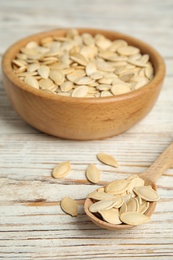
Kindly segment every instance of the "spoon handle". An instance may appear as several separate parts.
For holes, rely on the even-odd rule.
[[[158,178],[168,169],[169,169],[172,164],[173,166],[173,141],[164,151],[157,159],[149,168],[147,171],[142,174],[143,176],[143,177],[147,178],[153,183],[155,183]]]

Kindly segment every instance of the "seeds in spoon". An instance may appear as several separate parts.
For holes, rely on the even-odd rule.
[[[144,201],[139,207],[139,212],[143,214],[146,212],[149,207],[150,203],[148,201]]]
[[[118,195],[119,196],[115,196],[114,201],[115,201],[114,208],[118,209],[119,208],[123,205],[124,201],[123,197]]]
[[[120,215],[120,220],[124,223],[130,225],[139,225],[147,222],[151,219],[149,217],[145,215],[138,212],[125,212]]]
[[[100,191],[102,192],[96,191],[93,192],[89,194],[88,195],[87,197],[95,200],[99,200],[97,201],[102,200],[113,199],[115,196],[112,194],[111,194],[104,192]]]
[[[125,212],[127,212],[127,206],[126,202],[124,202],[120,209],[119,213],[120,215]]]
[[[159,197],[156,191],[150,187],[148,186],[144,186],[142,187],[138,187],[134,188],[134,192],[142,198],[147,201],[158,201],[159,199]]]
[[[113,208],[116,203],[116,201],[114,200],[104,200],[97,202],[93,204],[89,207],[90,212],[94,212],[92,213],[96,212],[100,211],[100,210]]]
[[[60,203],[60,205],[63,211],[68,214],[74,217],[78,215],[78,211],[77,202],[73,199],[69,197],[65,197],[65,199],[64,197]]]
[[[114,167],[118,167],[118,163],[115,158],[108,154],[102,153],[98,153],[97,156],[98,160],[99,160],[103,163]]]
[[[119,213],[117,209],[111,208],[113,209],[105,210],[100,210],[99,212],[103,219],[107,222],[111,224],[120,224],[122,223],[119,217]]]
[[[150,202],[158,200],[159,196],[155,190],[153,190],[151,186],[144,186],[144,180],[140,178],[136,175],[132,175],[126,179],[122,180],[116,180],[108,184],[105,188],[103,186],[87,196],[92,200],[93,200],[93,204],[89,207],[89,211],[99,217],[98,211],[102,217],[102,221],[106,221],[107,222],[112,223],[112,215],[109,216],[109,212],[108,210],[112,209],[116,209],[119,215],[120,221],[121,219],[122,224],[137,225],[147,222],[150,218],[144,214],[150,206]],[[113,197],[106,196],[106,194],[111,195]],[[100,200],[96,203],[95,200]],[[112,204],[113,200],[115,202]],[[99,195],[100,192],[100,197]]]
[[[136,212],[138,212],[139,206],[138,202],[135,198],[131,198],[127,203],[127,211]]]
[[[132,193],[133,189],[136,187],[144,186],[144,180],[140,178],[137,176],[138,177],[134,177],[133,180],[132,178],[128,186],[127,193]]]
[[[129,183],[125,180],[116,180],[110,183],[105,187],[105,191],[109,193],[115,194],[118,195],[116,194],[121,194],[125,192],[127,190],[128,186]]]

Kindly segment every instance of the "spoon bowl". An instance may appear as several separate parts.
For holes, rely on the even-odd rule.
[[[156,181],[158,178],[160,176],[171,166],[173,158],[173,143],[171,143],[166,149],[152,165],[151,165],[147,171],[138,175],[141,178],[145,181],[145,185],[151,185],[154,190],[157,190]],[[120,224],[111,224],[99,218],[91,212],[90,213],[89,208],[93,203],[93,202],[90,198],[86,198],[84,205],[84,208],[85,212],[93,223],[100,227],[104,229],[111,230],[119,230],[128,229],[134,227],[134,225]],[[151,202],[149,207],[147,211],[145,213],[146,216],[150,217],[153,213],[155,209],[156,205],[156,202]]]

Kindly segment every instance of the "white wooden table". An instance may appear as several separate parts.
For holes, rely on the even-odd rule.
[[[58,139],[39,132],[24,122],[14,111],[10,105],[5,93],[0,74],[0,259],[117,259],[173,259],[173,169],[169,169],[158,181],[158,191],[161,198],[153,215],[150,222],[130,230],[113,232],[100,229],[89,221],[83,210],[83,200],[86,195],[104,182],[126,177],[133,173],[140,173],[148,168],[173,139],[173,0],[167,0],[137,0],[109,0],[105,1],[99,0],[66,0],[43,0],[28,1],[24,0],[5,1],[0,0],[0,58],[9,45],[21,38],[34,33],[59,27],[93,27],[120,31],[142,39],[157,49],[164,57],[167,67],[167,73],[163,88],[157,103],[152,111],[145,119],[128,132],[118,136],[99,141],[74,141]],[[79,201],[79,217],[73,218],[64,214],[59,207],[59,201],[65,196],[71,196]],[[51,170],[58,163],[69,159],[72,164],[72,172],[64,179],[56,180],[51,177]],[[93,186],[86,181],[84,172],[89,163],[94,163],[102,170],[102,178],[100,184]],[[98,162],[95,155],[100,151],[115,155],[121,167],[115,170]]]

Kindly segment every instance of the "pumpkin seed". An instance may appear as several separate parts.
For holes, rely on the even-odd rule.
[[[63,93],[64,92],[68,92],[73,89],[74,86],[72,82],[71,81],[67,81],[63,83],[60,85],[60,88]]]
[[[95,42],[98,47],[103,50],[104,50],[110,47],[111,45],[111,41],[103,36],[104,35],[98,34],[95,36]]]
[[[121,205],[119,213],[121,216],[122,213],[127,212],[127,205],[125,201],[122,206]]]
[[[78,85],[86,85],[90,84],[94,82],[94,80],[89,77],[85,76],[85,77],[75,79],[77,80],[74,82]]]
[[[37,80],[32,76],[27,76],[25,79],[25,83],[37,89],[39,89],[39,84]]]
[[[45,65],[41,65],[38,69],[38,73],[43,79],[47,79],[49,77],[50,69],[49,67]]]
[[[69,161],[64,162],[60,163],[53,169],[52,173],[52,177],[57,178],[61,178],[65,177],[68,173],[69,175],[69,173],[71,169],[71,165]]]
[[[110,193],[118,195],[119,194],[121,194],[127,190],[128,186],[128,182],[125,180],[116,180],[110,183],[105,187],[105,191]]]
[[[71,59],[79,64],[86,66],[87,64],[87,60],[86,59],[82,54],[78,53],[72,53],[74,54],[70,56]]]
[[[105,164],[115,167],[118,167],[118,163],[115,158],[108,154],[102,153],[98,153],[97,156],[98,160]]]
[[[112,194],[107,193],[103,191],[95,191],[93,192],[87,195],[89,196],[86,197],[96,200],[99,200],[97,201],[103,200],[114,199],[114,195]]]
[[[125,94],[129,92],[130,89],[129,86],[121,84],[116,84],[111,87],[111,92],[115,95]]]
[[[40,89],[41,88],[46,89],[44,88],[49,89],[54,85],[54,84],[52,80],[48,78],[46,79],[41,79],[39,82]]]
[[[127,209],[128,213],[129,211],[133,212],[137,212],[139,208],[139,206],[138,202],[135,198],[131,198],[127,203]]]
[[[96,88],[101,91],[106,91],[111,89],[111,85],[105,84],[99,84]]]
[[[100,210],[99,212],[103,219],[107,222],[111,224],[120,224],[122,223],[119,217],[119,213],[117,209],[111,208],[113,209],[105,210]]]
[[[100,200],[102,201],[97,201],[99,202],[94,203],[89,207],[89,211],[93,213],[95,212],[99,212],[101,210],[105,209],[109,209],[113,208],[116,203],[116,201],[112,200]]]
[[[29,65],[28,64],[27,71],[29,72],[33,72],[37,70],[40,66],[40,64],[38,63],[34,63]]]
[[[142,214],[144,214],[147,210],[149,207],[150,203],[148,201],[144,201],[139,207],[139,212]]]
[[[95,41],[93,37],[88,33],[83,33],[82,36],[83,42],[87,45],[94,45],[95,43]]]
[[[115,196],[114,201],[117,203],[114,204],[114,208],[119,208],[123,205],[124,201],[123,196]]]
[[[64,81],[65,80],[64,75],[63,73],[57,70],[51,70],[49,75],[52,80],[58,85],[61,85]]]
[[[143,199],[147,201],[158,201],[159,199],[159,197],[156,191],[150,187],[146,186],[141,186],[143,187],[137,187],[133,189],[134,192]]]
[[[147,216],[138,212],[125,212],[120,215],[120,220],[124,223],[130,225],[138,225],[148,222],[150,218]]]
[[[140,52],[141,51],[137,48],[132,46],[123,46],[119,48],[118,48],[117,52],[121,55],[130,56],[130,55],[134,55]]]
[[[38,43],[34,41],[31,41],[27,43],[25,47],[29,49],[32,49],[37,47],[38,45]]]
[[[98,183],[100,179],[100,171],[94,164],[90,164],[87,169],[86,172],[86,176],[89,181],[93,183]]]
[[[86,66],[86,74],[89,76],[96,72],[97,70],[96,66],[94,62],[89,62]]]
[[[127,193],[132,193],[133,189],[136,187],[144,186],[144,180],[140,178],[137,176],[137,177],[132,179],[129,184],[127,191]]]
[[[75,91],[73,91],[71,96],[74,97],[79,97],[77,98],[81,97],[85,97],[87,95],[88,91],[88,87],[84,85],[85,86],[80,86],[75,89],[73,90]]]
[[[68,214],[74,217],[76,217],[78,215],[78,211],[77,202],[73,199],[69,197],[66,197],[62,199],[60,205],[63,211]]]
[[[109,91],[105,91],[105,90],[101,92],[101,97],[109,97],[114,95]]]
[[[105,188],[103,187],[101,187],[97,189],[97,192],[104,192],[105,190]]]

